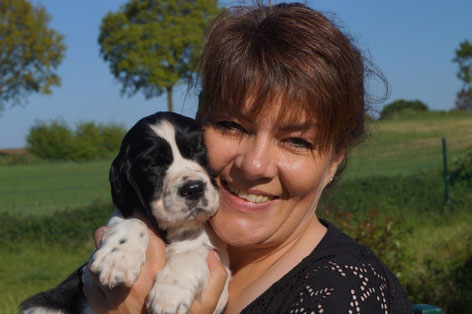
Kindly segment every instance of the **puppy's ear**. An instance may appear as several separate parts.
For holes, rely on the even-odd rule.
[[[130,170],[130,163],[124,155],[123,152],[120,152],[113,162],[110,169],[109,175],[109,179],[111,188],[111,192],[113,203],[118,210],[122,213],[125,218],[131,215],[135,206],[136,196],[132,187],[128,180],[128,176],[127,174]]]

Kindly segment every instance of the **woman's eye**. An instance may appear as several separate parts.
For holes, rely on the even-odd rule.
[[[314,148],[314,145],[308,141],[304,139],[300,138],[290,138],[286,140],[287,143],[293,147],[301,149],[308,149],[310,150]]]
[[[222,129],[227,131],[240,132],[246,132],[246,130],[239,124],[235,122],[231,121],[227,121],[223,120],[225,121],[219,121],[215,123],[218,127]]]

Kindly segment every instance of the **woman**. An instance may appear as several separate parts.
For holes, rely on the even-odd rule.
[[[215,173],[220,190],[221,206],[211,225],[217,236],[227,244],[233,276],[230,285],[226,313],[295,313],[299,312],[328,313],[410,313],[411,309],[405,292],[393,274],[366,248],[359,245],[328,222],[316,218],[316,207],[323,191],[341,172],[349,151],[364,135],[365,94],[364,85],[365,67],[362,56],[341,31],[321,14],[301,4],[281,4],[272,6],[244,7],[232,8],[220,14],[212,25],[203,51],[201,74],[202,89],[197,117],[203,128],[211,166]],[[163,243],[155,236],[148,251],[149,258],[137,283],[129,290],[108,291],[99,285],[85,287],[84,291],[90,303],[100,312],[136,312],[142,308],[156,271],[163,265]],[[211,272],[210,283],[201,301],[195,301],[191,311],[197,313],[211,312],[224,284],[225,274],[215,255],[210,253],[208,261]]]

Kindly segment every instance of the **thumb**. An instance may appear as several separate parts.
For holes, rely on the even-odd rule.
[[[195,301],[190,309],[190,313],[213,313],[217,306],[220,298],[226,285],[226,282],[228,278],[228,273],[225,267],[221,261],[218,254],[214,249],[208,254],[207,261],[208,265],[210,274],[208,283],[206,288],[203,292],[201,298],[196,300]]]

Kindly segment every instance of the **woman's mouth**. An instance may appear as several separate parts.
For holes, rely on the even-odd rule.
[[[227,182],[224,182],[224,185],[227,189],[229,191],[233,194],[243,199],[253,203],[265,203],[274,199],[276,197],[250,193],[249,192],[239,189],[233,186]]]

